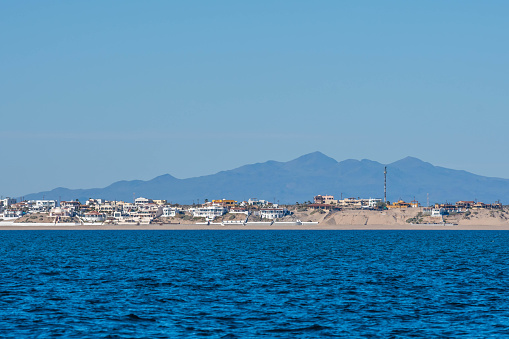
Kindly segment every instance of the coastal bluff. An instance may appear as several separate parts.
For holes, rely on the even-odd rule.
[[[505,206],[502,210],[484,210],[472,211],[469,213],[460,213],[448,215],[441,217],[432,217],[423,215],[422,208],[395,209],[379,211],[369,210],[343,210],[339,211],[307,210],[294,210],[291,217],[297,219],[304,221],[313,221],[325,226],[367,225],[397,225],[401,226],[415,224],[452,224],[460,226],[509,226],[509,207]]]

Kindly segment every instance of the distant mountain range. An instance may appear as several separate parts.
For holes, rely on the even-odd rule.
[[[248,165],[210,175],[185,179],[178,179],[168,174],[162,175],[150,180],[118,181],[104,188],[84,189],[57,188],[49,191],[26,195],[25,199],[52,199],[71,200],[78,199],[82,202],[90,198],[103,198],[109,200],[133,201],[133,194],[154,199],[165,199],[174,203],[187,204],[215,199],[234,199],[238,201],[256,198],[283,203],[292,203],[312,200],[315,195],[331,194],[338,198],[345,197],[383,198],[384,166],[387,166],[387,197],[389,201],[395,201],[401,198],[407,201],[416,199],[425,205],[429,193],[430,202],[454,202],[460,200],[478,200],[486,203],[498,200],[506,204],[509,200],[509,179],[485,177],[459,170],[454,170],[436,166],[413,157],[408,157],[386,165],[371,160],[345,160],[339,162],[319,152],[314,152],[287,162],[270,161]]]

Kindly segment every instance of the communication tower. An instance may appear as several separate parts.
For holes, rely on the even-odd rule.
[[[385,165],[384,172],[384,203],[388,202],[387,201],[386,196],[386,178],[387,172],[387,168]]]

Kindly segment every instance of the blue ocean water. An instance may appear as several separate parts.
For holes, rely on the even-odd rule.
[[[245,338],[269,337],[280,338],[363,337],[509,337],[509,232],[496,231],[224,231],[0,231],[0,337],[60,337],[156,338],[179,337]]]

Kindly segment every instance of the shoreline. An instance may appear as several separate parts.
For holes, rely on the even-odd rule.
[[[509,225],[431,225],[420,225],[416,224],[402,225],[305,225],[240,225],[224,225],[182,224],[165,224],[161,225],[157,224],[139,225],[68,225],[57,225],[3,225],[0,222],[0,231],[7,230],[141,230],[232,230],[486,230],[509,231]]]

